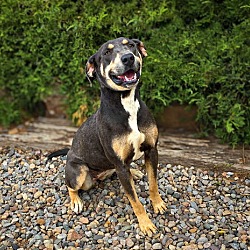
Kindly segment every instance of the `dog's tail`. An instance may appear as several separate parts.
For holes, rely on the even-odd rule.
[[[57,151],[50,153],[47,157],[46,163],[52,159],[54,157],[62,156],[67,155],[67,154],[69,150],[69,148],[63,148],[65,149],[61,149]]]

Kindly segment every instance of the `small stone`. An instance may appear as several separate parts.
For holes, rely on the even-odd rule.
[[[168,246],[169,250],[175,250],[177,248],[173,245],[170,245]]]
[[[89,238],[93,236],[91,235],[93,235],[91,231],[85,231],[85,235]]]
[[[174,221],[169,221],[168,223],[168,227],[171,228],[175,226],[176,224],[176,222]]]
[[[15,150],[14,149],[10,149],[9,153],[6,155],[10,158],[15,155]]]
[[[64,233],[57,235],[57,238],[61,240],[64,239],[66,239],[67,235]]]
[[[191,233],[196,233],[198,229],[195,227],[193,228],[192,228],[188,231]]]
[[[207,196],[206,198],[205,196],[203,200],[205,201],[203,202],[207,202],[211,201],[211,197]]]
[[[167,187],[167,193],[171,195],[175,194],[174,193],[174,190],[173,189],[169,187],[168,189]]]
[[[152,245],[152,249],[162,249],[162,247],[161,243],[156,243]]]
[[[126,241],[126,245],[130,248],[134,246],[134,242],[130,239],[132,238],[127,238]]]
[[[177,249],[182,249],[183,245],[184,247],[184,242],[178,242],[177,245]]]
[[[33,163],[32,162],[29,166],[31,170],[32,169],[36,168],[36,165]]]
[[[41,218],[39,219],[37,219],[37,224],[42,225],[46,224],[45,223],[45,220]]]
[[[83,236],[78,233],[73,229],[71,229],[68,234],[67,239],[69,241],[74,241],[78,239],[81,239],[82,237]]]
[[[62,229],[59,227],[57,227],[53,229],[53,232],[57,235],[61,233]]]
[[[3,220],[2,225],[5,229],[6,228],[12,225],[12,223],[4,221]]]
[[[232,213],[232,212],[228,210],[224,210],[226,211],[223,211],[222,215],[223,213],[223,216],[231,215]]]
[[[47,250],[53,250],[53,244],[52,240],[44,240],[44,244]]]
[[[26,200],[28,199],[28,195],[25,193],[23,193],[22,196],[23,199]]]
[[[103,239],[103,235],[96,234],[98,235],[94,235],[93,239],[97,241]],[[99,231],[99,233],[100,233],[100,232]]]
[[[148,242],[145,242],[145,250],[151,250],[152,249],[152,245]]]
[[[34,198],[37,199],[42,195],[42,192],[41,191],[37,191],[34,195]]]
[[[205,248],[210,248],[211,244],[210,242],[206,242],[203,246]]]
[[[173,197],[177,199],[180,199],[181,195],[180,193],[176,192],[174,192]]]
[[[204,228],[208,230],[210,230],[212,227],[213,226],[207,223],[204,223]]]
[[[189,208],[190,213],[195,214],[196,213],[196,209],[195,209],[191,207],[190,210]]]
[[[226,246],[223,244],[222,243],[220,250],[226,250]]]
[[[196,202],[192,201],[190,202],[190,206],[196,210],[197,212],[199,209],[197,205]]]
[[[12,248],[13,250],[17,250],[20,249],[18,245],[16,244],[12,244]],[[7,249],[5,248],[4,248],[2,249]],[[1,246],[0,248],[1,250]]]
[[[18,194],[16,197],[17,200],[19,200],[23,198],[23,195],[22,194]]]
[[[86,217],[82,217],[78,220],[83,224],[88,224],[89,223],[89,219]]]
[[[204,236],[201,236],[197,241],[199,243],[205,243],[209,240]]]

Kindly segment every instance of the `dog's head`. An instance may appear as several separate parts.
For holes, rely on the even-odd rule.
[[[94,55],[90,57],[86,65],[86,73],[89,80],[92,81],[96,77],[100,83],[107,87],[117,91],[122,91],[130,89],[137,85],[139,81],[141,73],[142,65],[142,58],[147,56],[146,50],[143,44],[140,40],[136,39],[130,39],[121,37],[114,40],[111,40],[102,45],[98,51]]]

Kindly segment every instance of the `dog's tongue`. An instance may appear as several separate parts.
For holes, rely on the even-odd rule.
[[[135,79],[136,75],[134,71],[132,70],[130,70],[126,72],[122,75],[118,76],[118,78],[125,82],[128,81],[133,81]]]

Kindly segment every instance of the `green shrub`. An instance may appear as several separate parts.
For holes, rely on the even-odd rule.
[[[95,110],[99,103],[99,88],[98,83],[90,85],[85,78],[84,70],[86,61],[98,48],[105,41],[120,36],[125,36],[141,39],[146,45],[149,56],[145,61],[142,79],[143,84],[141,91],[143,98],[155,113],[159,112],[166,106],[174,102],[198,105],[197,119],[203,132],[216,134],[221,139],[234,145],[241,143],[250,144],[250,104],[249,64],[250,26],[249,17],[250,7],[248,1],[226,0],[205,1],[201,0],[182,1],[178,0],[158,1],[147,0],[141,1],[136,0],[128,1],[105,1],[101,0],[89,1],[76,1],[56,0],[52,1],[38,0],[3,0],[0,4],[0,48],[1,58],[0,65],[1,69],[0,80],[0,123],[6,126],[12,123],[19,122],[32,111],[37,102],[53,92],[54,86],[60,84],[62,93],[64,92],[69,114],[76,123],[81,121]]]
[[[182,103],[195,104],[198,106],[198,114],[197,119],[203,132],[214,133],[220,138],[235,145],[241,142],[249,144],[249,133],[250,129],[249,124],[250,107],[249,60],[250,56],[249,45],[250,40],[247,35],[250,30],[250,22],[247,20],[238,25],[233,27],[228,35],[227,33],[218,22],[213,23],[209,29],[196,29],[194,33],[193,27],[187,27],[183,28],[182,20],[176,20],[174,24],[161,28],[159,32],[155,32],[148,43],[149,50],[151,53],[145,65],[146,71],[143,76],[147,84],[143,86],[143,90],[144,98],[150,107],[156,111],[164,105],[168,105],[174,101]],[[154,47],[161,47],[161,50],[155,50]]]

